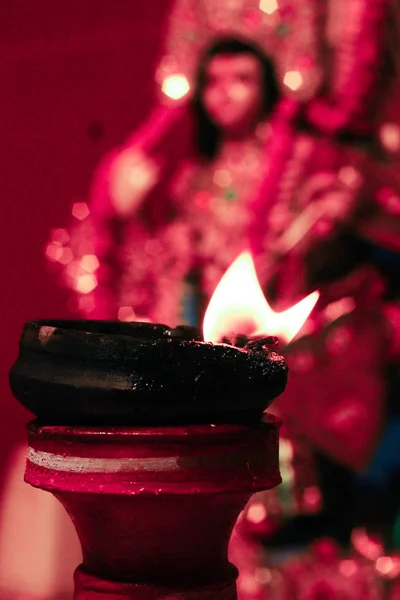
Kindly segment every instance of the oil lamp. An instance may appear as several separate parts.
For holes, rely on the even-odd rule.
[[[31,485],[49,491],[60,500],[73,521],[82,546],[83,562],[75,572],[75,600],[217,600],[235,600],[237,570],[227,561],[227,544],[238,514],[253,493],[279,485],[280,479],[278,461],[278,421],[263,411],[286,387],[287,364],[274,347],[275,338],[267,338],[265,331],[275,325],[263,321],[268,305],[257,308],[257,279],[245,292],[256,297],[255,306],[243,309],[240,292],[223,331],[219,325],[222,316],[226,317],[233,297],[229,288],[222,294],[235,269],[240,278],[252,268],[246,253],[233,265],[216,291],[216,298],[228,300],[225,309],[213,298],[205,320],[205,335],[195,328],[181,327],[174,329],[161,325],[99,321],[34,321],[26,324],[21,338],[19,356],[9,375],[13,395],[37,417],[28,426],[29,444],[25,480]],[[311,307],[309,300],[303,322]]]

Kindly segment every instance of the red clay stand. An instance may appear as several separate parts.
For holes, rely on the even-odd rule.
[[[83,550],[83,563],[75,572],[75,600],[236,600],[236,570],[227,560],[227,548],[232,529],[240,511],[253,493],[274,487],[280,483],[278,460],[278,422],[268,415],[264,422],[249,426],[231,425],[200,425],[145,428],[119,428],[40,426],[34,421],[29,426],[29,452],[25,479],[33,486],[52,492],[65,507],[76,527]]]

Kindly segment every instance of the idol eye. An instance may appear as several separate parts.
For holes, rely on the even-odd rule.
[[[249,83],[253,82],[253,78],[254,79],[251,74],[243,72],[244,73],[240,73],[237,75],[237,79],[242,83]]]
[[[214,75],[207,75],[205,79],[205,86],[209,88],[214,87],[217,83],[218,80],[216,76]]]

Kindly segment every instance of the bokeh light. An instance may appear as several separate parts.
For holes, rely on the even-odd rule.
[[[93,273],[99,268],[100,264],[98,259],[96,255],[90,254],[92,255],[84,255],[80,260],[80,267],[85,271],[88,273]]]
[[[89,207],[88,207],[87,203],[83,202],[77,202],[73,204],[72,211],[72,215],[77,219],[82,221],[88,217],[90,213]]]
[[[380,139],[383,146],[387,151],[392,152],[397,152],[400,148],[400,127],[395,123],[386,123],[381,126],[380,133]]]
[[[284,85],[288,88],[293,91],[295,91],[299,90],[303,83],[303,77],[300,71],[288,71],[284,76],[283,81]]]
[[[168,97],[173,100],[179,100],[186,96],[190,90],[190,86],[188,81],[186,77],[182,74],[176,74],[172,75],[169,75],[163,80],[162,85],[162,92]]]
[[[120,307],[118,313],[118,320],[124,322],[132,322],[136,320],[136,316],[134,311],[132,307],[130,306],[123,306],[125,307]]]
[[[66,229],[58,228],[60,229],[56,229],[52,230],[51,237],[52,242],[56,244],[63,245],[67,244],[69,242],[70,238],[68,231]]]
[[[265,506],[260,503],[256,503],[251,505],[248,510],[246,514],[246,518],[250,523],[258,524],[265,520],[267,516],[267,512]]]
[[[91,292],[96,288],[98,284],[96,276],[92,274],[86,274],[78,277],[76,281],[75,288],[76,286],[76,291],[82,294],[87,294]]]
[[[260,10],[269,15],[270,15],[276,12],[278,8],[278,4],[276,0],[260,0]]]

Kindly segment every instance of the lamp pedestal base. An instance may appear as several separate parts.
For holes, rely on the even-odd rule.
[[[75,600],[236,600],[236,570],[227,560],[227,549],[232,530],[239,513],[253,493],[273,487],[280,483],[278,456],[278,422],[270,415],[255,425],[200,425],[129,428],[41,426],[36,420],[29,425],[29,447],[25,480],[33,486],[49,491],[62,503],[74,523],[82,546],[83,563],[75,572]]]

